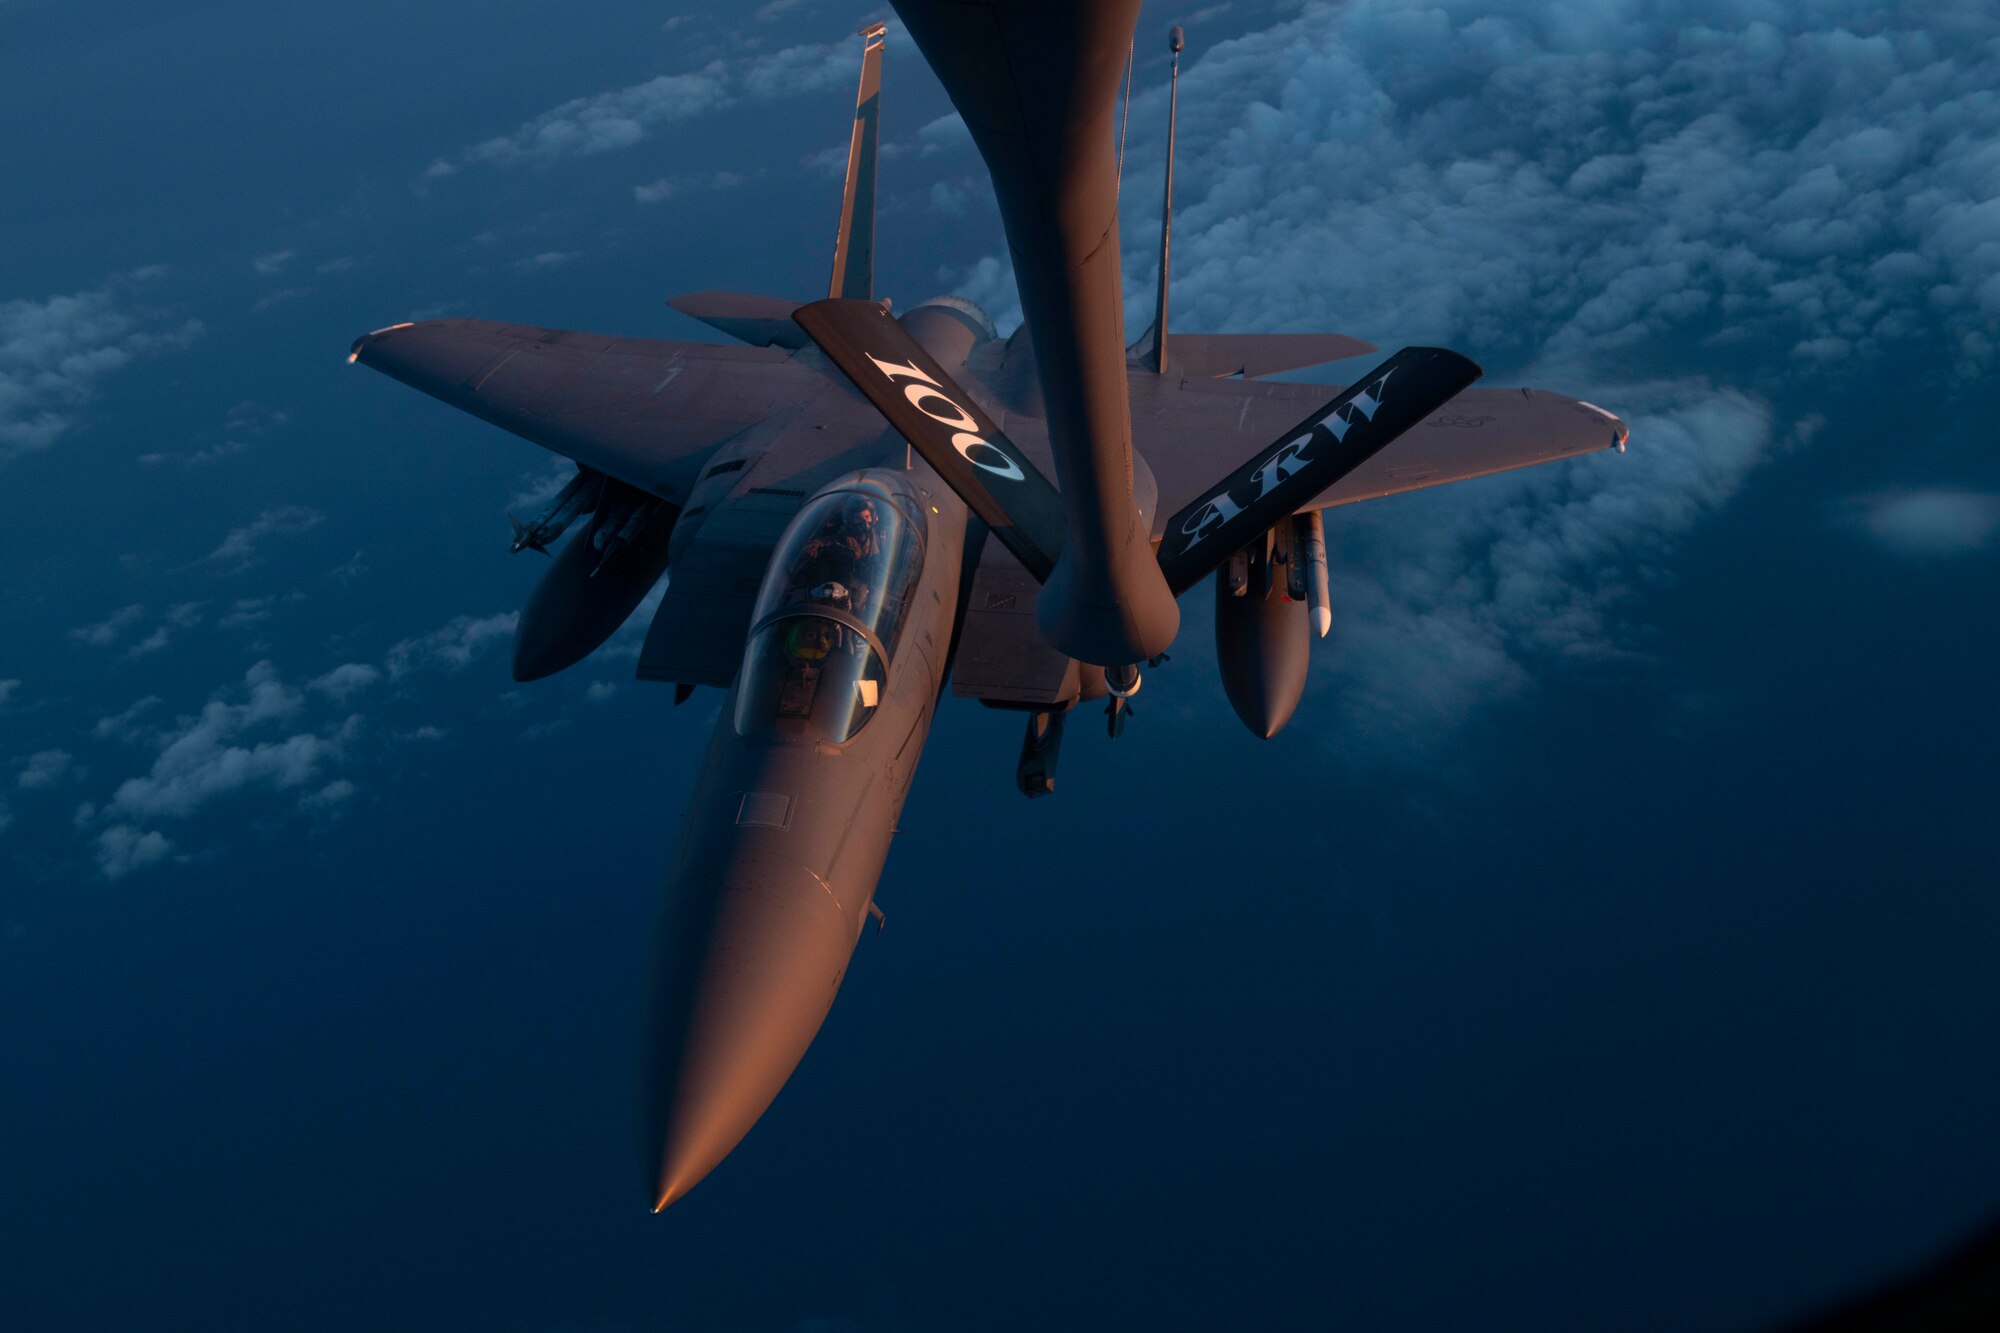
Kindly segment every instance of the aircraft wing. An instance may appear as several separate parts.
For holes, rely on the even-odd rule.
[[[686,505],[705,459],[725,441],[758,422],[805,402],[825,389],[824,377],[791,361],[790,353],[777,347],[751,347],[625,338],[472,319],[444,319],[396,326],[366,335],[355,343],[350,358],[552,451],[678,505]]]
[[[1543,390],[1472,388],[1463,392],[1299,509],[1305,512],[1496,473],[1614,447],[1628,436],[1624,423],[1610,413],[1578,400]],[[1142,371],[1132,375],[1135,443],[1155,474],[1160,492],[1154,527],[1211,486],[1220,469],[1263,448],[1327,395],[1331,386],[1239,380],[1178,380]]]

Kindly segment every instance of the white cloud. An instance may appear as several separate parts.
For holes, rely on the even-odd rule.
[[[1984,548],[2000,527],[2000,496],[1954,489],[1928,489],[1866,497],[1856,503],[1862,527],[1888,551],[1907,558],[1924,559],[1965,555]]]
[[[70,639],[96,647],[108,647],[115,643],[123,632],[145,616],[144,605],[133,604],[118,610],[101,622],[71,630]]]
[[[958,181],[935,181],[931,188],[929,200],[931,210],[945,217],[962,218],[970,212],[976,200],[983,196],[976,182],[967,179]]]
[[[4,797],[0,797],[0,834],[4,834],[14,821],[9,804]]]
[[[1989,364],[2000,299],[2000,135],[2000,17],[1927,3],[1890,9],[1844,0],[1781,8],[1752,0],[1702,0],[1670,10],[1585,0],[1358,0],[1310,6],[1274,28],[1209,48],[1186,68],[1178,155],[1174,287],[1175,324],[1192,330],[1345,330],[1385,344],[1445,343],[1507,370],[1495,383],[1541,383],[1606,404],[1633,426],[1632,450],[1328,513],[1336,554],[1336,626],[1313,687],[1349,716],[1339,733],[1359,750],[1419,748],[1487,700],[1523,691],[1560,661],[1627,656],[1644,632],[1624,619],[1631,590],[1667,573],[1670,544],[1729,500],[1759,463],[1809,440],[1815,422],[1776,426],[1764,394],[1832,369],[1845,377],[1913,347],[1963,367]],[[1979,504],[1935,498],[1869,511],[1906,541],[1961,550],[1991,534]],[[1128,329],[1151,319],[1157,249],[1157,185],[1124,193]],[[1164,136],[1164,89],[1136,98],[1126,173],[1157,183]],[[960,288],[1014,325],[1019,307],[1006,259],[992,254],[971,266]]]
[[[280,305],[312,296],[316,290],[309,287],[290,287],[273,290],[265,294],[252,304],[252,313],[263,313]]]
[[[772,100],[854,83],[859,73],[859,45],[848,37],[833,42],[797,45],[773,52],[717,60],[693,72],[657,77],[635,85],[566,102],[530,120],[513,133],[489,139],[464,153],[464,161],[507,166],[631,148],[660,127],[690,120],[742,101]],[[439,158],[425,173],[432,178],[451,174],[450,164]]]
[[[159,314],[132,306],[131,290],[154,273],[143,271],[111,280],[99,288],[41,300],[0,300],[0,466],[28,452],[46,449],[75,427],[82,409],[92,399],[101,380],[141,357],[190,345],[203,331],[199,322],[191,320],[172,328],[163,324]]]
[[[364,550],[357,549],[349,560],[328,572],[327,577],[342,583],[350,583],[367,573],[369,567]]]
[[[174,631],[193,627],[201,622],[200,610],[204,603],[178,603],[168,609],[161,624],[156,627],[148,637],[132,646],[128,651],[129,656],[136,657],[148,655],[162,650],[172,642]]]
[[[30,757],[18,775],[17,785],[24,789],[45,789],[85,776],[85,771],[76,763],[74,755],[59,749],[39,751]]]
[[[603,681],[593,681],[586,689],[586,698],[589,702],[598,703],[607,701],[618,693],[618,687],[614,683]]]
[[[261,276],[274,276],[282,272],[295,256],[295,251],[286,249],[255,258],[251,261],[254,271]]]
[[[706,190],[721,191],[735,188],[745,183],[749,178],[739,173],[728,171],[718,171],[701,176],[661,177],[649,184],[634,187],[634,197],[637,202],[645,204],[660,202],[690,190]],[[841,161],[844,170],[845,151],[843,147]]]
[[[304,506],[286,505],[264,511],[250,523],[232,530],[217,548],[204,558],[204,562],[226,566],[230,572],[240,572],[257,563],[257,544],[269,536],[303,533],[319,526],[324,520],[324,515]]]
[[[92,728],[92,736],[101,740],[135,741],[144,735],[137,725],[139,719],[162,702],[159,696],[149,695],[136,701],[121,713],[100,718]]]
[[[300,800],[301,807],[306,810],[324,812],[332,810],[350,800],[359,791],[355,783],[344,778],[335,780]]]
[[[538,513],[548,507],[558,495],[578,474],[577,466],[566,459],[555,459],[535,473],[523,474],[518,489],[507,507],[522,514]]]
[[[116,880],[136,870],[158,862],[172,853],[174,844],[157,831],[142,831],[131,824],[119,824],[103,830],[97,837],[96,857],[100,870],[107,879]]]
[[[972,147],[973,142],[968,128],[960,115],[953,112],[930,121],[920,128],[917,134],[921,155],[928,156]]]
[[[159,466],[171,462],[187,468],[205,467],[250,451],[252,441],[285,427],[289,422],[289,413],[246,399],[234,405],[225,416],[220,432],[199,448],[183,451],[157,451],[138,456],[137,461],[143,466]]]
[[[516,262],[514,266],[517,271],[526,273],[547,270],[560,267],[582,257],[581,252],[568,252],[548,251]]]
[[[1325,518],[1334,568],[1331,670],[1320,673],[1315,688],[1348,717],[1337,733],[1362,757],[1375,758],[1376,747],[1414,753],[1487,702],[1525,692],[1547,666],[1566,661],[1604,662],[1634,655],[1619,612],[1637,587],[1669,575],[1672,542],[1729,501],[1752,471],[1784,448],[1763,401],[1700,380],[1604,387],[1604,396],[1624,406],[1636,443],[1627,455],[1607,453],[1460,486],[1328,510]]]
[[[269,662],[258,662],[246,673],[242,702],[212,699],[195,718],[185,720],[162,738],[161,748],[149,774],[121,782],[104,811],[106,818],[130,822],[189,817],[210,801],[247,788],[286,790],[310,783],[326,764],[340,757],[347,731],[296,733],[282,740],[245,742],[245,734],[268,725],[293,721],[303,706],[301,693],[285,685]]]
[[[271,618],[271,606],[276,598],[267,596],[256,598],[236,599],[229,611],[219,618],[218,625],[224,628],[245,628],[266,622]]]
[[[1183,73],[1184,99],[1204,113],[1182,118],[1177,187],[1175,314],[1184,328],[1342,328],[1366,336],[1462,346],[1487,361],[1606,366],[1649,352],[1685,366],[1688,347],[1718,349],[1755,342],[1811,364],[1845,367],[1882,348],[1926,338],[1966,364],[1989,364],[2000,299],[2000,111],[2000,13],[1921,3],[1890,8],[1848,0],[1784,7],[1748,0],[1704,0],[1668,9],[1585,0],[1356,1],[1308,7],[1292,21],[1206,50]],[[1152,188],[1127,192],[1128,310],[1149,319],[1157,206]],[[1158,181],[1165,95],[1156,88],[1135,100],[1127,173]]]
[[[158,627],[145,639],[135,644],[128,651],[128,655],[135,657],[148,655],[164,649],[171,641],[171,632],[169,627],[163,625]]]
[[[467,152],[467,160],[503,166],[521,161],[547,161],[568,156],[594,154],[629,147],[643,140],[653,127],[692,118],[733,101],[725,64],[719,61],[690,74],[660,76],[637,85],[567,102],[525,123],[515,133],[490,139]]]
[[[349,663],[341,665],[309,682],[308,688],[326,695],[337,704],[344,706],[381,679],[382,672],[371,664]]]
[[[17,678],[10,679],[0,680],[0,707],[8,704],[23,682]]]
[[[403,640],[392,647],[386,656],[385,664],[391,678],[399,679],[417,670],[428,668],[450,671],[463,670],[487,650],[512,638],[518,618],[517,611],[480,618],[460,615],[443,627],[426,635]]]

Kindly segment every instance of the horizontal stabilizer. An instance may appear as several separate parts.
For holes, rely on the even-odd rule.
[[[1165,525],[1158,558],[1168,586],[1178,597],[1232,555],[1430,415],[1481,376],[1481,369],[1469,359],[1446,349],[1414,347],[1401,350],[1171,517]]]
[[[1038,581],[1045,583],[1063,546],[1064,525],[1059,493],[969,394],[956,384],[890,313],[871,301],[829,299],[798,307],[793,316],[797,323]]]
[[[775,346],[795,350],[805,347],[807,341],[791,316],[799,302],[786,299],[722,291],[706,291],[670,298],[666,305],[753,347]]]

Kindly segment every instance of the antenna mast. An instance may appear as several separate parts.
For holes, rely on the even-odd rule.
[[[1170,30],[1169,47],[1173,57],[1170,96],[1170,107],[1161,231],[1159,277],[1151,356],[1155,373],[1164,374],[1167,368],[1167,322],[1168,318],[1174,163],[1176,139],[1179,56],[1184,47],[1184,30],[1178,24]]]

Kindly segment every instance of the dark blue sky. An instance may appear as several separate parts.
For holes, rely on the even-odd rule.
[[[1275,742],[1253,741],[1222,701],[1203,594],[1117,745],[1079,716],[1055,799],[1026,804],[1011,789],[1019,719],[958,702],[942,711],[879,894],[890,926],[864,942],[827,1027],[771,1113],[713,1177],[663,1217],[649,1215],[635,1137],[637,1013],[645,940],[714,706],[630,680],[640,622],[588,663],[533,687],[506,679],[510,621],[541,567],[506,555],[503,509],[556,474],[541,452],[341,361],[356,333],[443,312],[662,337],[703,336],[660,300],[707,286],[810,296],[824,282],[862,9],[832,0],[749,6],[354,3],[310,16],[225,0],[162,11],[0,0],[0,498],[0,1273],[8,1325],[34,1329],[969,1330],[1030,1328],[1753,1329],[1914,1259],[2000,1207],[2000,855],[1995,854],[1996,330],[2000,323],[2000,24],[1965,4],[1756,3],[1244,4],[1146,12],[1128,162],[1130,310],[1144,323],[1162,133],[1160,28],[1188,23],[1175,305],[1178,328],[1322,329],[1461,347],[1499,383],[1535,383],[1602,402],[1633,423],[1632,451],[1332,513],[1337,619],[1298,717]],[[901,304],[959,289],[1008,319],[1012,291],[977,162],[907,42],[891,34],[879,286]]]

